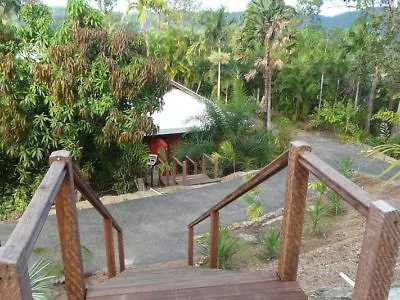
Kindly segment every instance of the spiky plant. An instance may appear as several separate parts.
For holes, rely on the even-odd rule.
[[[329,206],[329,210],[330,214],[337,215],[341,214],[345,212],[345,208],[344,207],[342,198],[337,194],[333,192],[330,192],[329,195],[329,199],[330,201]]]
[[[328,214],[327,215],[327,210],[325,205],[320,197],[318,197],[313,205],[308,206],[307,211],[307,217],[308,215],[310,233],[314,235],[325,235],[327,229],[326,218]]]
[[[260,255],[261,258],[266,260],[270,260],[278,258],[279,254],[280,244],[280,232],[278,229],[274,228],[269,231],[269,232],[265,234],[261,237],[262,249]]]
[[[57,277],[53,275],[49,275],[53,267],[51,263],[40,257],[29,269],[30,282],[31,286],[32,294],[32,298],[35,300],[45,300],[50,299],[52,288],[53,280]]]
[[[226,227],[221,226],[219,230],[218,239],[218,258],[217,267],[220,269],[230,269],[229,260],[237,250],[238,246],[238,241],[236,237],[234,237]],[[209,262],[210,244],[210,238],[209,234],[205,234],[203,237],[197,240],[200,247],[199,252],[205,262]]]
[[[354,165],[352,160],[349,156],[345,156],[345,157],[340,158],[338,162],[339,171],[346,177],[350,179],[354,177]]]
[[[380,145],[375,147],[372,149],[367,151],[367,156],[371,156],[378,153],[387,154],[391,155],[391,156],[399,158],[400,156],[400,144],[383,144],[385,145]],[[381,176],[385,175],[400,166],[400,159],[398,159],[395,161],[387,168],[382,172]],[[392,180],[396,179],[400,177],[400,171],[398,171],[389,179]]]

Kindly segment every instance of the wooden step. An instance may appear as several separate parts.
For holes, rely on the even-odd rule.
[[[220,178],[212,179],[206,175],[204,174],[198,174],[194,175],[188,175],[187,178],[187,184],[185,185],[196,185],[212,183],[216,182],[220,182],[221,180]],[[179,185],[183,185],[183,177],[181,176],[176,176],[176,183]]]
[[[111,279],[87,289],[87,299],[140,299],[144,300],[157,299],[245,299],[267,299],[271,300],[276,299],[299,300],[308,299],[297,283],[298,282],[281,282],[273,272],[233,272],[209,269],[205,268],[185,267],[179,267],[167,268],[155,268],[132,270],[128,270]]]

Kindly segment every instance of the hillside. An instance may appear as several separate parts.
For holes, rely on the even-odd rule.
[[[354,22],[356,18],[360,17],[360,12],[358,11],[356,12],[349,12],[330,17],[322,16],[320,17],[321,21],[321,26],[325,29],[329,29],[335,27],[350,28]],[[65,7],[52,7],[54,19],[54,26],[58,26],[61,20],[64,19],[66,14]],[[241,18],[242,18],[243,12],[232,12],[228,14],[228,20],[233,21],[240,22]],[[121,16],[121,12],[117,12],[116,15]],[[132,16],[133,20],[136,17]]]

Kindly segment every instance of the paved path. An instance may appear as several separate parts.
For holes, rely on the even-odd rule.
[[[244,182],[244,178],[240,178],[200,188],[152,197],[128,201],[108,206],[109,210],[124,230],[126,258],[133,260],[136,266],[181,259],[186,258],[186,248],[187,224],[197,217],[227,194]],[[312,146],[314,153],[334,167],[336,167],[339,159],[345,156],[351,157],[357,170],[365,173],[380,174],[387,164],[376,159],[366,158],[359,154],[360,150],[356,147],[351,145],[344,145],[323,137],[315,136],[307,136],[298,138],[307,142]],[[79,220],[81,243],[94,252],[94,260],[86,266],[86,270],[102,269],[105,265],[105,258],[103,236],[103,224],[99,214],[93,209],[84,209],[79,212]],[[282,171],[271,179],[260,186],[260,196],[266,211],[273,211],[283,206],[284,185],[286,181],[286,172]],[[246,220],[246,206],[242,201],[238,200],[221,211],[222,223],[227,224]],[[37,247],[48,247],[58,244],[57,226],[55,216],[49,216],[38,242]],[[2,224],[0,228],[0,239],[4,244],[15,224]],[[204,232],[209,228],[208,220],[196,228],[196,233]]]

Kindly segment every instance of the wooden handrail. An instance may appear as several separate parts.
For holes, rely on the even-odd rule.
[[[299,161],[301,165],[323,182],[330,188],[339,195],[358,211],[362,215],[366,217],[368,214],[369,207],[375,199],[367,192],[344,176],[326,163],[310,152],[305,152],[300,154]]]
[[[172,158],[173,162],[174,161],[179,165],[182,167],[183,167],[183,162],[182,162],[174,156]]]
[[[190,162],[193,166],[194,168],[193,172],[195,176],[196,175],[198,174],[198,162],[192,159],[188,156],[186,156],[186,160]]]
[[[0,248],[0,294],[2,299],[32,299],[32,294],[28,269],[28,259],[43,227],[51,206],[55,203],[56,212],[65,277],[67,294],[69,299],[83,299],[85,294],[85,286],[79,234],[76,201],[75,185],[103,217],[104,221],[108,273],[109,277],[115,276],[115,261],[112,237],[112,227],[118,230],[118,248],[121,273],[125,268],[122,229],[113,218],[92,189],[79,175],[79,170],[73,166],[70,154],[66,151],[56,151],[51,154],[49,161],[50,165],[48,170],[27,208],[4,246]]]
[[[232,202],[236,200],[243,195],[253,189],[264,181],[271,177],[283,169],[287,166],[288,156],[288,152],[284,152],[284,153],[258,172],[258,173],[243,184],[225,197],[220,201],[188,225],[190,227],[194,226],[198,224],[210,216],[212,211],[216,211],[221,209]]]
[[[106,208],[97,195],[91,187],[80,175],[79,169],[74,164],[73,169],[74,167],[74,172],[73,174],[76,187],[87,199],[98,212],[105,218],[111,219],[113,227],[119,232],[122,232],[122,229],[115,220]]]
[[[192,165],[196,165],[196,162],[189,157],[190,156],[185,156],[185,157]]]

